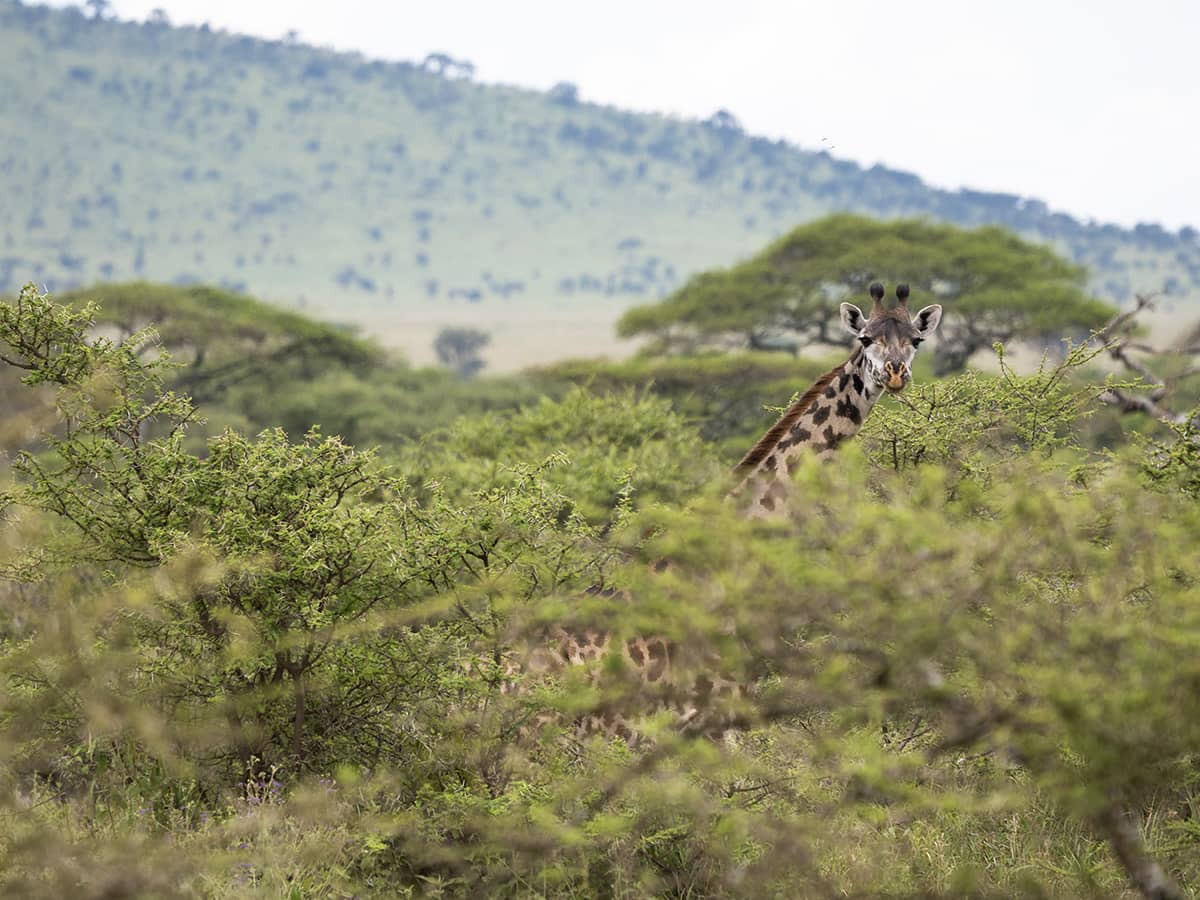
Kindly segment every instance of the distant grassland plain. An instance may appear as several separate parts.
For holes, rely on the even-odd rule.
[[[0,197],[0,293],[31,279],[54,289],[130,279],[219,284],[330,320],[346,322],[404,351],[414,362],[429,362],[433,337],[445,325],[470,324],[492,331],[491,367],[507,369],[574,356],[629,352],[613,335],[614,320],[631,305],[667,295],[694,272],[735,262],[793,226],[838,209],[886,217],[924,215],[968,226],[994,222],[1050,244],[1091,269],[1096,293],[1123,302],[1135,292],[1167,288],[1163,314],[1200,314],[1200,240],[1193,228],[1171,233],[1151,224],[1132,229],[1082,222],[1015,195],[933,190],[913,176],[876,166],[871,169],[747,134],[725,112],[699,123],[583,103],[570,84],[545,93],[470,82],[468,65],[446,57],[415,64],[373,62],[354,55],[191,28],[91,20],[78,11],[0,4]]]

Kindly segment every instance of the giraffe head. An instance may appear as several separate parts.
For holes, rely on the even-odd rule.
[[[909,287],[903,283],[896,288],[896,303],[890,308],[883,306],[884,290],[882,283],[870,284],[869,291],[874,303],[869,317],[852,303],[842,303],[840,309],[841,323],[862,345],[866,370],[878,385],[893,393],[901,392],[911,380],[911,362],[920,343],[936,330],[942,314],[942,307],[937,304],[926,306],[911,317],[908,309]]]

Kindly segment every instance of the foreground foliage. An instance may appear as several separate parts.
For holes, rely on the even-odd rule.
[[[163,389],[161,362],[143,357],[144,334],[118,344],[92,335],[90,311],[61,308],[31,289],[0,309],[0,357],[53,390],[56,418],[41,449],[17,458],[5,499],[0,616],[0,869],[5,890],[23,896],[464,896],[1122,896],[1165,872],[1185,892],[1199,890],[1200,602],[1200,513],[1189,433],[1099,454],[1074,437],[1098,389],[1071,379],[1085,355],[1035,375],[949,379],[882,410],[865,441],[795,474],[798,498],[786,521],[745,522],[727,502],[710,453],[659,398],[578,393],[510,415],[465,421],[430,437],[401,460],[402,480],[336,439],[227,432],[189,453],[181,436],[196,416],[188,400]],[[570,735],[578,712],[631,702],[642,690],[613,664],[512,690],[511,652],[537,643],[545,622],[566,620],[676,639],[681,671],[714,665],[757,686],[739,711],[748,726],[718,742],[682,733],[668,717],[646,718],[650,747],[636,751]],[[636,600],[582,593],[590,585],[627,586]],[[647,562],[671,558],[668,574],[650,575]]]

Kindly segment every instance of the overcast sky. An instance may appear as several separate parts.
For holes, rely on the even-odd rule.
[[[585,100],[704,118],[720,107],[732,111],[749,131],[861,162],[914,172],[933,185],[996,190],[1037,197],[1078,217],[1119,222],[1157,221],[1169,228],[1200,224],[1200,0],[896,0],[887,3],[864,0],[605,0],[599,3],[564,0],[348,0],[283,3],[276,0],[113,0],[119,17],[141,19],[157,6],[176,23],[197,23],[274,38],[294,29],[305,42],[360,51],[373,58],[418,60],[435,50],[474,62],[478,80],[546,88],[558,81],[576,82]]]

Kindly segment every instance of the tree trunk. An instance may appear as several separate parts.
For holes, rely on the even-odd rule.
[[[294,715],[292,745],[292,752],[298,772],[303,759],[306,704],[306,694],[304,677],[303,673],[294,673],[293,678],[294,708]]]
[[[1146,900],[1185,900],[1185,896],[1146,849],[1138,829],[1121,805],[1113,802],[1096,817],[1097,827],[1106,838],[1115,855],[1134,886]]]

